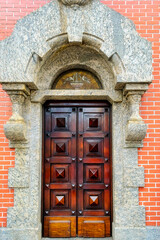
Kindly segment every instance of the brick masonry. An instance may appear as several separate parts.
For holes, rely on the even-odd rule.
[[[123,1],[113,0],[111,1],[103,1],[103,3],[124,15],[133,20],[140,35],[153,43],[153,81],[148,90],[142,98],[141,108],[141,115],[146,123],[148,124],[147,136],[144,140],[144,147],[139,150],[139,165],[145,167],[145,187],[140,189],[139,194],[140,204],[146,206],[146,226],[160,226],[160,82],[159,78],[160,72],[160,45],[159,41],[160,33],[160,18],[159,14],[160,10],[160,1],[152,0],[147,0],[133,1],[129,0]],[[9,148],[8,141],[5,137],[3,131],[3,124],[8,120],[11,115],[11,103],[6,93],[0,88],[0,226],[5,227],[7,223],[7,208],[13,206],[14,202],[14,194],[13,190],[7,187],[8,177],[8,168],[14,167],[14,150]],[[47,0],[0,0],[0,41],[7,37],[12,33],[15,23],[21,18],[48,2]]]

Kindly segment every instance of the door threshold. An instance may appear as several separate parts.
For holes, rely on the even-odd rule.
[[[113,238],[112,237],[98,238],[89,238],[75,237],[76,238],[72,237],[74,238],[42,238],[42,240],[56,240],[54,239],[59,240],[106,240],[104,239],[109,240],[113,240]]]

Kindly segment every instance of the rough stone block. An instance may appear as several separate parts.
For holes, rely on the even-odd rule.
[[[124,206],[126,207],[122,207],[116,210],[115,215],[115,222],[117,227],[145,227],[145,207],[141,206],[134,206],[130,207]]]
[[[140,187],[144,187],[144,169],[143,167],[139,167],[129,168],[126,167],[124,173],[124,185],[127,187],[134,187],[132,188]]]
[[[30,228],[32,229],[28,228],[29,229],[25,228],[20,229],[14,228],[7,229],[1,228],[0,231],[0,239],[5,240],[41,240],[41,228],[35,228],[37,229]]]
[[[144,228],[126,228],[128,227],[121,228],[113,226],[113,239],[116,240],[146,240],[146,229]]]
[[[148,227],[146,228],[147,232],[147,236],[146,240],[159,240],[160,238],[160,227]]]
[[[8,185],[9,187],[20,188],[25,188],[29,187],[29,176],[28,169],[27,169],[24,167],[18,167],[20,168],[15,169],[17,168],[10,168],[9,170]]]

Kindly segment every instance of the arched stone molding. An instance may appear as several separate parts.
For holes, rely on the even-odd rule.
[[[46,100],[65,99],[76,100],[81,99],[92,100],[90,99],[108,100],[112,105],[112,125],[113,197],[113,226],[112,234],[114,240],[146,240],[145,215],[145,210],[143,206],[139,206],[138,188],[144,186],[144,169],[138,166],[138,160],[137,147],[142,146],[142,141],[145,136],[146,126],[139,115],[139,105],[142,94],[146,91],[151,80],[151,44],[138,35],[132,22],[118,13],[101,4],[98,0],[92,0],[83,2],[76,0],[54,0],[37,11],[18,21],[12,35],[0,43],[0,81],[13,102],[13,115],[5,127],[5,132],[10,141],[11,147],[16,147],[15,168],[9,170],[9,187],[15,188],[15,202],[14,207],[8,209],[8,228],[0,230],[0,238],[5,239],[41,240],[41,180],[42,138],[42,105]],[[85,69],[94,73],[99,79],[103,86],[103,90],[57,90],[51,89],[54,81],[62,72],[76,67]]]
[[[127,77],[123,79],[123,87],[125,83],[150,83],[151,79],[151,73],[152,69],[151,64],[151,46],[149,42],[139,36],[132,21],[124,17],[106,6],[104,6],[97,0],[91,0],[86,5],[79,7],[77,11],[63,4],[59,1],[53,1],[41,8],[37,11],[18,21],[11,37],[1,42],[0,53],[1,67],[0,65],[1,78],[1,82],[24,82],[31,88],[35,88],[37,87],[35,83],[36,76],[35,75],[38,64],[46,55],[56,44],[56,42],[60,42],[57,44],[63,45],[67,42],[76,42],[83,43],[83,40],[90,36],[90,42],[98,48],[109,58],[115,53],[117,53],[122,62],[126,72]],[[78,35],[77,31],[80,31],[81,36],[81,40],[76,40],[70,41],[68,27],[72,28],[72,32],[77,36]],[[32,67],[27,70],[30,60]],[[81,16],[76,13],[80,10]],[[75,17],[75,21],[69,21]],[[8,58],[10,61],[10,65],[8,65]],[[95,39],[97,39],[96,43],[95,45]],[[60,35],[61,41],[59,38]]]

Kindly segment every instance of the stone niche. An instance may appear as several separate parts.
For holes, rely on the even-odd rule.
[[[140,37],[136,31],[134,24],[128,19],[104,5],[97,0],[54,0],[17,22],[13,34],[8,38],[0,42],[0,81],[4,89],[9,95],[13,104],[13,114],[4,127],[5,135],[10,141],[10,147],[15,149],[15,168],[9,169],[9,187],[14,188],[14,207],[8,209],[7,228],[0,228],[0,238],[4,240],[38,240],[42,239],[41,226],[41,185],[42,139],[42,108],[46,100],[78,100],[82,99],[89,100],[97,99],[110,101],[112,108],[112,160],[113,212],[112,235],[113,240],[146,240],[145,213],[145,208],[139,205],[138,188],[144,186],[144,167],[138,167],[138,159],[137,148],[141,146],[146,133],[146,126],[139,114],[139,106],[143,93],[147,90],[151,80],[152,67],[151,44],[146,40]],[[56,80],[66,72],[76,69],[89,72],[99,79],[101,87],[97,89],[59,89],[55,87]]]

